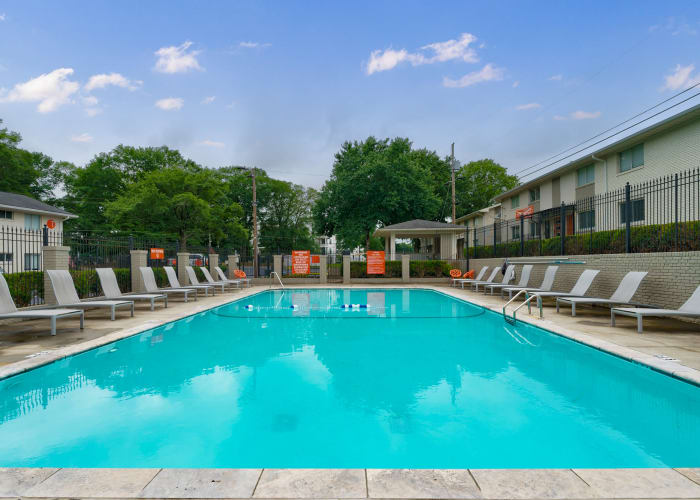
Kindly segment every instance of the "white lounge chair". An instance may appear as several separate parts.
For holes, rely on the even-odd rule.
[[[215,281],[211,275],[209,270],[205,267],[200,267],[200,268],[206,279],[208,284],[223,284],[224,286],[235,287],[235,289],[240,289],[240,280],[230,280],[230,279]]]
[[[194,294],[195,302],[197,298],[196,290],[189,288],[159,288],[156,282],[152,267],[140,267],[140,271],[143,279],[145,288],[148,293],[162,293],[166,295],[177,295],[182,294],[184,298],[184,302],[187,303],[190,292]]]
[[[506,271],[501,280],[501,285],[509,285],[515,275],[515,267],[513,264],[510,264],[506,267]],[[472,283],[472,288],[478,292],[479,290],[479,286],[483,286],[485,292],[489,283],[480,283],[477,281],[476,283]],[[493,289],[490,294],[493,295]]]
[[[171,266],[163,266],[165,271],[169,282],[172,288],[185,288],[192,289],[196,291],[203,290],[206,297],[210,289],[214,295],[214,287],[210,285],[190,285],[184,286],[180,285],[180,284],[175,271]]]
[[[464,288],[464,283],[468,283],[476,281],[480,281],[482,280],[484,275],[489,268],[489,266],[483,266],[480,270],[478,274],[475,278],[463,278],[453,279],[455,287],[457,283],[461,284],[462,288]]]
[[[595,278],[600,271],[598,270],[587,269],[583,271],[572,288],[570,292],[543,291],[541,292],[526,292],[526,299],[531,295],[535,295],[537,298],[537,304],[540,309],[542,308],[542,300],[545,298],[572,297],[583,297],[589,288]]]
[[[185,266],[186,271],[191,284],[195,286],[201,285],[193,268],[190,266]],[[222,294],[225,290],[225,284],[221,283],[207,283],[213,289],[220,287]]]
[[[222,269],[218,266],[217,267],[216,265],[215,270],[222,281],[228,279]],[[251,279],[249,278],[237,278],[240,282],[249,287],[251,286]]]
[[[646,272],[637,272],[633,271],[627,273],[616,290],[609,299],[590,297],[561,297],[557,298],[557,312],[559,312],[560,304],[571,304],[572,316],[576,316],[576,304],[589,304],[616,305],[620,304],[627,305],[644,305],[630,302],[637,290],[641,282],[648,273]]]
[[[526,287],[528,283],[530,274],[533,267],[532,265],[523,265],[521,272],[520,280],[517,286],[520,287]],[[498,284],[485,285],[485,290],[490,290],[492,296],[495,290],[502,290],[502,289],[510,286],[510,284],[502,283]]]
[[[672,309],[648,308],[611,308],[611,326],[615,326],[615,315],[623,315],[637,318],[637,329],[638,333],[643,333],[643,319],[645,316],[692,317],[700,317],[700,287],[699,285],[689,299],[681,306],[676,310]]]
[[[91,309],[94,308],[110,308],[111,321],[115,320],[116,309],[126,307],[130,308],[132,318],[134,314],[134,302],[131,300],[89,300],[81,301],[78,295],[71,274],[66,270],[49,270],[47,271],[52,288],[57,301],[58,305],[69,308]]]
[[[553,284],[559,266],[547,266],[543,280],[540,287],[506,287],[501,289],[501,296],[503,296],[506,291],[509,295],[509,299],[513,297],[514,294],[523,290],[530,292],[551,291]]]
[[[108,299],[121,299],[139,301],[150,301],[151,312],[155,309],[155,300],[164,300],[164,305],[167,309],[167,295],[161,293],[147,294],[130,294],[126,295],[121,292],[114,272],[112,268],[96,268],[103,292]]]
[[[0,273],[0,320],[9,319],[49,319],[51,327],[51,335],[56,335],[56,320],[76,316],[80,316],[80,329],[84,329],[84,311],[80,309],[59,308],[45,309],[18,310],[15,305],[10,293],[9,287],[2,273]]]

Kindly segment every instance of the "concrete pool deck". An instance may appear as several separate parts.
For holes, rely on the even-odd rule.
[[[285,498],[290,499],[375,498],[442,499],[480,498],[499,499],[700,498],[700,469],[475,469],[471,470],[321,469],[108,469],[0,468],[0,497],[53,498]],[[167,309],[160,307],[152,312],[143,304],[138,304],[135,318],[122,313],[114,323],[101,311],[87,311],[84,331],[79,331],[77,319],[59,321],[57,336],[48,335],[48,322],[35,320],[0,325],[0,379],[155,327],[267,289],[263,287],[252,288],[187,303],[171,301]],[[633,319],[620,318],[617,328],[610,328],[608,309],[586,309],[574,318],[567,314],[556,314],[553,307],[546,307],[544,321],[523,313],[520,319],[578,341],[700,385],[700,325],[664,319],[645,321],[645,334],[637,334]],[[500,312],[504,302],[500,298],[444,286],[354,285],[349,288],[430,288]],[[324,288],[348,288],[342,285],[329,285]],[[656,355],[678,359],[671,362]]]

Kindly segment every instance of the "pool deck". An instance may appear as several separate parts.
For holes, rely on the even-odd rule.
[[[447,499],[477,498],[512,499],[700,498],[700,468],[684,469],[497,469],[426,470],[410,469],[110,469],[0,468],[0,498],[215,498],[358,499],[362,498]],[[0,325],[0,379],[78,353],[267,289],[263,286],[183,303],[171,300],[168,308],[159,307],[152,313],[145,304],[138,304],[135,318],[121,312],[113,323],[102,310],[86,312],[85,330],[79,331],[77,320],[69,319],[58,322],[57,336],[48,335],[48,322],[37,320]],[[645,319],[645,334],[637,334],[634,318],[619,318],[617,328],[609,327],[609,309],[583,309],[577,317],[556,313],[553,307],[546,307],[543,320],[523,312],[518,318],[575,340],[700,385],[700,325],[669,319]],[[431,288],[500,312],[504,302],[499,298],[446,286],[357,285],[349,288]],[[326,285],[335,288],[348,288],[341,285]]]

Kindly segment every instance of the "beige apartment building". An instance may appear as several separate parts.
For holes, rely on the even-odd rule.
[[[562,203],[577,208],[568,213],[565,223],[567,235],[580,231],[610,229],[612,224],[624,224],[621,193],[627,184],[636,185],[700,167],[700,104],[674,115],[591,152],[580,155],[566,164],[518,186],[497,196],[494,205],[456,219],[456,223],[477,229],[477,245],[492,245],[494,240],[512,241],[520,238],[520,229],[516,223],[502,230],[478,231],[485,226],[492,228],[495,222],[516,220],[518,213],[539,212],[540,225],[526,218],[525,231],[531,236],[542,231],[542,237],[547,238],[559,235],[558,217]],[[672,210],[670,197],[649,196],[640,190],[631,197],[631,224],[640,225],[649,224],[649,214],[663,210]],[[592,196],[610,194],[609,206],[616,203],[620,207],[605,214],[597,212]],[[698,200],[689,199],[683,202],[698,205]],[[551,219],[546,215],[551,209]],[[470,239],[470,246],[476,242]],[[601,217],[606,217],[604,225]]]

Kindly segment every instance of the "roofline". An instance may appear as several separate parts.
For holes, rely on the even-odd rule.
[[[401,232],[405,232],[411,234],[434,234],[442,232],[464,232],[465,230],[464,226],[457,226],[459,227],[435,228],[416,228],[412,229],[410,228],[388,229],[385,227],[379,228],[372,234],[375,236],[392,233]]]
[[[498,207],[502,205],[501,203],[496,203],[489,206],[472,212],[468,214],[462,216],[456,219],[455,222],[458,222],[468,220],[473,216],[477,216],[478,214],[485,213],[483,214],[488,213],[488,211],[494,208]]]
[[[555,177],[574,167],[579,166],[584,162],[586,163],[595,161],[591,156],[608,155],[617,152],[629,143],[641,140],[640,136],[649,136],[664,131],[669,131],[686,123],[693,120],[696,114],[700,115],[700,104],[691,107],[620,139],[599,149],[587,153],[567,163],[566,164],[496,196],[494,200],[502,200],[550,177]]]
[[[50,215],[62,217],[66,220],[79,217],[71,213],[63,212],[54,212],[46,210],[30,209],[28,208],[9,205],[4,204],[0,204],[0,208],[6,209],[10,209],[16,211],[20,211],[35,214]]]

